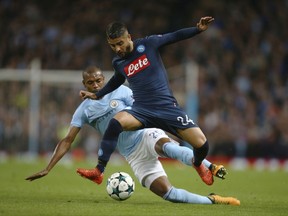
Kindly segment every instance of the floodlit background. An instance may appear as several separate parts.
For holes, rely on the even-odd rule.
[[[0,0],[0,153],[2,158],[20,153],[43,154],[51,153],[58,141],[67,131],[73,112],[81,101],[77,93],[82,89],[81,71],[89,65],[97,65],[104,71],[107,78],[112,74],[111,62],[113,54],[106,42],[105,33],[106,24],[117,19],[126,23],[133,38],[143,37],[152,34],[164,33],[195,25],[202,16],[212,16],[216,19],[207,31],[191,39],[167,46],[161,50],[164,63],[168,71],[171,87],[179,102],[204,131],[210,143],[210,156],[236,158],[250,158],[279,159],[280,162],[288,158],[288,30],[288,0],[273,1],[267,0],[216,1],[212,0],[165,0],[127,1],[88,0],[74,1],[66,0],[24,1]],[[101,137],[88,127],[83,130],[74,144],[74,152],[81,155],[95,155]]]

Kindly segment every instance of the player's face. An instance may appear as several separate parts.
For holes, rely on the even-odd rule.
[[[127,31],[125,34],[118,38],[113,39],[109,38],[107,39],[108,43],[113,51],[120,57],[122,58],[124,57],[132,51],[133,47],[133,42],[132,42],[130,34],[129,35]]]
[[[97,92],[103,87],[104,83],[104,76],[99,72],[94,72],[96,73],[88,74],[86,73],[84,77],[83,83],[87,91],[95,93]]]

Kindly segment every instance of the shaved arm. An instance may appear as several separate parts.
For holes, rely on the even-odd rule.
[[[28,180],[32,181],[43,177],[47,175],[50,171],[58,162],[69,150],[71,146],[71,145],[75,139],[81,128],[71,126],[66,136],[61,140],[60,140],[55,148],[54,152],[46,168],[41,171],[34,174],[26,178],[26,180]]]

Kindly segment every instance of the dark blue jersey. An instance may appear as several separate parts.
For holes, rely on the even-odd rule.
[[[195,36],[200,32],[196,27],[192,27],[179,30],[174,32],[161,35],[153,35],[133,41],[134,45],[134,48],[132,52],[124,58],[115,57],[112,62],[115,72],[114,76],[109,81],[102,90],[101,90],[96,94],[99,98],[117,88],[127,80],[133,92],[133,96],[135,100],[133,107],[143,107],[148,106],[157,107],[175,104],[177,103],[170,89],[166,71],[159,53],[159,48],[166,45]]]

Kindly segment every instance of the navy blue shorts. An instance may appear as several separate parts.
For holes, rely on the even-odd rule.
[[[179,137],[177,131],[177,129],[183,129],[195,127],[198,127],[198,125],[194,123],[194,121],[190,119],[184,110],[182,110],[179,106],[175,105],[168,105],[170,106],[156,107],[142,107],[144,106],[138,107],[132,106],[132,109],[124,110],[126,111],[132,115],[137,119],[143,124],[143,128],[149,128],[154,127],[162,129],[174,135]]]

